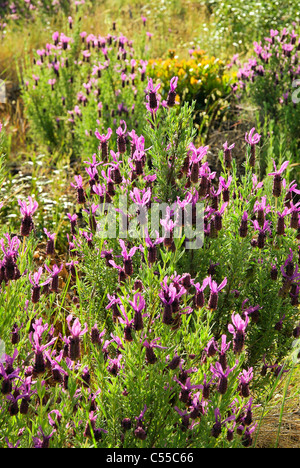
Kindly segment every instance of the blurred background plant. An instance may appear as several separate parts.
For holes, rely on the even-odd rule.
[[[292,0],[286,0],[283,5],[277,0],[261,0],[257,2],[238,0],[233,2],[229,0],[218,1],[214,0],[206,0],[199,2],[206,8],[208,24],[210,26],[210,40],[218,52],[228,49],[233,53],[248,52],[253,42],[263,40],[265,36],[269,34],[270,29],[282,29],[289,24],[298,24],[300,20],[300,15],[297,3]]]

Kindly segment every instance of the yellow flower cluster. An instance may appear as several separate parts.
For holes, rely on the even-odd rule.
[[[225,63],[215,57],[208,57],[203,50],[198,50],[190,51],[190,59],[178,59],[173,50],[169,52],[169,58],[165,59],[151,59],[148,63],[148,75],[155,80],[161,82],[163,91],[168,92],[170,80],[174,75],[179,77],[177,89],[178,94],[177,99],[184,97],[193,99],[194,96],[201,94],[209,95],[213,91],[220,91],[222,96],[228,92],[232,76],[226,68]]]

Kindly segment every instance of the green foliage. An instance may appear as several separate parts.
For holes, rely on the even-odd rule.
[[[249,45],[255,41],[260,41],[269,33],[270,29],[281,29],[287,25],[299,22],[299,10],[297,4],[293,0],[289,0],[282,4],[276,0],[261,0],[258,2],[237,0],[233,2],[230,0],[219,1],[211,0],[206,0],[201,3],[206,6],[210,15],[210,21],[214,23],[215,31],[211,42],[215,41],[218,47],[234,47],[238,50],[248,50]]]
[[[146,135],[150,145],[148,153],[148,159],[151,169],[150,173],[155,174],[157,178],[154,192],[160,201],[172,204],[177,198],[183,194],[186,178],[182,177],[181,170],[188,152],[189,145],[194,142],[195,132],[193,125],[193,115],[195,103],[190,106],[187,102],[179,109],[171,109],[163,108],[159,114],[149,116],[149,123]]]

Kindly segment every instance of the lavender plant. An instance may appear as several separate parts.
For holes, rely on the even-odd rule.
[[[243,173],[238,176],[234,142],[226,141],[220,154],[221,173],[214,172],[207,160],[208,147],[197,147],[191,117],[193,108],[185,104],[178,108],[174,101],[177,79],[173,77],[166,102],[159,95],[159,83],[148,80],[142,131],[123,119],[113,127],[93,127],[92,134],[98,148],[88,154],[71,178],[73,206],[65,215],[68,228],[63,255],[56,256],[56,232],[44,225],[44,253],[36,259],[34,255],[38,242],[36,227],[41,206],[38,197],[19,197],[18,232],[2,232],[0,242],[1,253],[0,336],[6,346],[4,361],[0,363],[1,402],[0,407],[0,445],[12,447],[187,448],[248,447],[252,445],[257,425],[255,417],[257,390],[268,389],[289,370],[289,356],[293,341],[299,337],[299,203],[296,198],[300,191],[295,180],[290,180],[290,161],[269,161],[268,175],[262,181],[259,177],[259,151],[261,136],[254,127],[245,134],[246,154]],[[167,204],[154,223],[154,206],[158,201]],[[197,224],[199,220],[199,204],[203,218],[203,236],[198,238]],[[71,41],[60,38],[67,45],[55,50],[65,54]]]
[[[241,64],[236,57],[239,68],[237,76],[238,80],[234,88],[235,93],[239,99],[246,95],[260,109],[260,113],[262,118],[274,119],[277,134],[281,128],[286,128],[287,140],[288,146],[293,150],[298,147],[298,135],[297,131],[299,120],[299,107],[293,95],[298,91],[294,89],[299,75],[299,68],[298,63],[299,55],[299,36],[296,24],[294,24],[293,28],[287,27],[281,30],[271,29],[268,36],[261,40],[254,42],[254,56],[249,59],[245,64]]]
[[[105,37],[88,33],[81,30],[79,12],[74,19],[68,17],[68,34],[56,32],[52,35],[52,43],[47,44],[45,48],[37,50],[33,62],[25,62],[24,84],[22,96],[24,100],[26,112],[34,137],[42,144],[47,143],[51,149],[60,148],[71,149],[74,154],[87,156],[97,151],[98,143],[94,133],[95,125],[101,131],[111,127],[116,129],[122,119],[137,130],[141,126],[144,107],[144,85],[146,61],[135,59],[132,41],[122,35],[110,34]]]

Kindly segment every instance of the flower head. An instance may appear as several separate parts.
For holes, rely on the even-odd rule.
[[[38,204],[37,202],[33,200],[31,196],[28,196],[28,205],[25,201],[19,200],[18,199],[18,203],[20,207],[20,211],[23,217],[21,225],[21,230],[20,232],[21,236],[28,236],[34,227],[34,225],[32,217],[35,212],[38,208]]]
[[[245,135],[245,139],[248,144],[252,146],[253,145],[255,145],[260,141],[261,135],[260,135],[257,133],[254,134],[255,130],[254,126],[250,131],[248,134],[248,131]]]
[[[233,323],[228,325],[228,330],[232,335],[233,333],[233,341],[234,345],[233,349],[236,354],[240,353],[242,350],[244,346],[245,340],[245,331],[249,322],[249,318],[247,314],[245,314],[245,319],[243,320],[239,314],[235,314],[233,313],[231,318],[232,322]]]

